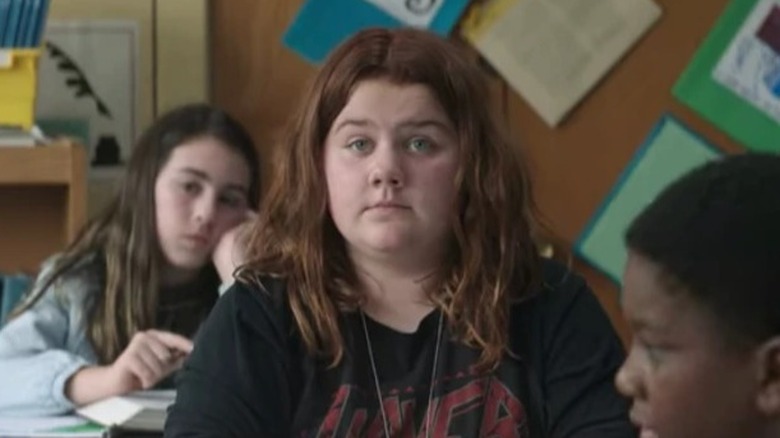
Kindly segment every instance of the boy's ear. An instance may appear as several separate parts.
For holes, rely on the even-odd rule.
[[[775,416],[780,415],[780,336],[771,338],[760,346],[757,353],[758,364],[760,368],[760,372],[759,391],[757,401],[757,407],[764,415]]]

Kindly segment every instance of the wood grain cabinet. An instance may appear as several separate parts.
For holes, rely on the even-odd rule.
[[[35,147],[0,147],[0,272],[35,272],[46,257],[62,249],[73,240],[86,221],[86,160],[84,148],[80,145],[65,140],[50,145]]]

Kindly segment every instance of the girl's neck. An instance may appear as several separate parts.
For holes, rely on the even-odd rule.
[[[166,264],[161,271],[160,276],[160,281],[162,289],[175,289],[195,282],[199,276],[200,270],[190,270],[174,267]]]
[[[433,310],[435,306],[430,300],[427,292],[438,278],[437,273],[438,264],[425,267],[418,266],[413,269],[408,266],[387,263],[386,261],[352,257],[361,289],[365,294],[366,300],[362,310],[373,319],[398,331],[410,333],[415,331],[424,317]]]
[[[177,305],[185,302],[198,301],[203,299],[211,294],[217,295],[217,284],[212,285],[208,275],[203,270],[197,271],[180,271],[165,271],[161,273],[161,277],[159,301],[161,306]]]

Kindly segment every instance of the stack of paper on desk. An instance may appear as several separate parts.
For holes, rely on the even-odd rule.
[[[149,437],[162,435],[167,414],[167,409],[175,400],[175,390],[151,390],[136,392],[122,396],[112,397],[77,409],[77,415],[44,417],[0,417],[0,438],[105,438],[131,436],[136,437]]]
[[[101,425],[128,430],[147,431],[163,431],[167,413],[167,408],[175,401],[175,390],[151,390],[132,393],[127,395],[114,397],[85,406],[77,410],[78,414]]]

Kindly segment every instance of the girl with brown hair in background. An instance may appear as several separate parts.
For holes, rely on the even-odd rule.
[[[51,416],[106,397],[155,386],[179,368],[192,347],[191,338],[216,301],[220,278],[211,257],[224,234],[244,221],[248,211],[257,207],[259,192],[259,164],[253,143],[241,125],[223,111],[198,103],[178,108],[162,116],[145,132],[134,147],[118,194],[103,212],[91,221],[69,248],[46,262],[29,294],[0,333],[0,415]]]

